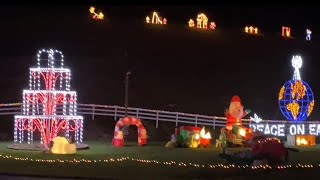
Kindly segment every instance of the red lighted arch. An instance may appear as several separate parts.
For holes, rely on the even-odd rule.
[[[126,117],[122,118],[116,123],[114,133],[114,137],[112,141],[112,144],[115,146],[123,146],[124,144],[123,133],[121,130],[121,128],[125,125],[136,125],[138,129],[138,145],[142,145],[146,144],[147,140],[147,133],[145,128],[141,122],[142,121],[138,118],[132,117]]]

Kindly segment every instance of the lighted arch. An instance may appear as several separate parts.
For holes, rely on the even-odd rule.
[[[123,133],[121,130],[121,128],[125,125],[136,125],[138,129],[138,145],[142,145],[146,144],[147,140],[147,132],[140,119],[139,118],[131,117],[126,117],[122,118],[116,123],[114,133],[114,137],[112,141],[112,144],[115,146],[123,146],[124,144]]]

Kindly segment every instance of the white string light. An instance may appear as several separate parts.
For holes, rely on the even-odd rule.
[[[24,130],[28,130],[28,143],[30,144],[33,140],[33,130],[35,125],[41,132],[41,143],[47,142],[46,143],[56,136],[61,127],[58,121],[62,123],[66,122],[67,137],[69,137],[69,128],[74,128],[69,125],[69,121],[75,121],[75,138],[79,139],[79,131],[82,136],[82,130],[80,131],[76,128],[82,128],[82,125],[79,125],[79,122],[83,122],[83,116],[77,116],[76,95],[76,91],[70,91],[70,87],[71,73],[69,69],[63,67],[64,63],[64,57],[61,51],[51,49],[47,50],[43,49],[37,52],[37,68],[30,68],[29,79],[29,90],[24,90],[23,93],[23,104],[22,102],[23,111],[22,115],[15,115],[14,138],[15,141],[23,142],[24,136]],[[62,104],[62,112],[56,110],[61,107]],[[47,61],[43,68],[43,61]],[[41,87],[42,80],[45,87]],[[42,58],[44,53],[47,58]],[[60,60],[60,64],[56,63]],[[42,108],[38,107],[42,104]],[[28,125],[24,125],[26,121]],[[55,67],[56,64],[60,67]],[[58,54],[59,58],[56,58]],[[70,99],[66,98],[70,96]]]
[[[292,61],[292,66],[293,66],[295,70],[294,71],[293,79],[296,80],[301,80],[301,78],[299,70],[302,66],[302,60],[301,56],[293,56]]]

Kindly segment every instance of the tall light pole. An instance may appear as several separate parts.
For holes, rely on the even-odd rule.
[[[128,115],[128,109],[127,111],[128,105],[128,88],[129,76],[131,73],[129,70],[126,74],[125,89],[125,117],[129,116]]]

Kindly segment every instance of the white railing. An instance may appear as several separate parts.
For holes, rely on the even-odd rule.
[[[179,123],[190,124],[197,126],[201,125],[210,126],[214,128],[219,127],[224,127],[226,123],[226,119],[225,117],[194,114],[178,112],[174,112],[158,110],[152,110],[148,109],[136,108],[128,107],[128,115],[133,116],[139,118],[143,120],[150,120],[155,121],[155,126],[158,128],[159,121],[166,122],[174,122],[177,127]],[[96,116],[109,116],[114,118],[114,120],[118,120],[120,118],[125,116],[125,108],[120,106],[107,105],[87,104],[77,104],[77,115],[91,115],[91,119],[94,120]],[[0,115],[17,115],[22,114],[22,103],[13,103],[9,104],[0,104]],[[263,123],[278,124],[278,123],[285,124],[291,123],[283,120],[263,120]],[[246,126],[252,122],[248,119],[243,119],[243,122]],[[315,123],[313,120],[311,123]],[[307,121],[303,123],[308,123]],[[59,109],[56,111],[59,112]]]

